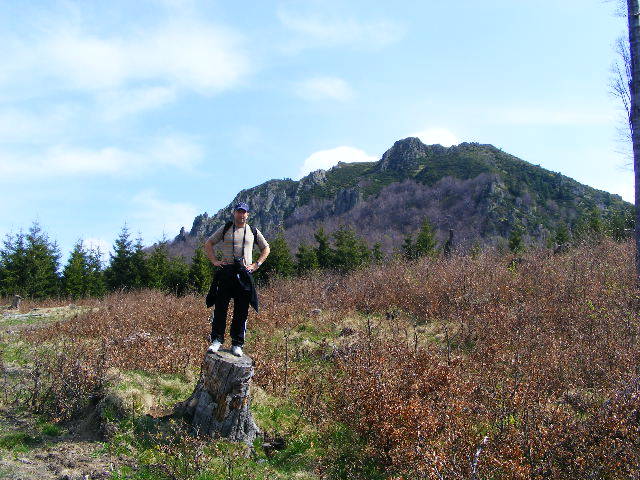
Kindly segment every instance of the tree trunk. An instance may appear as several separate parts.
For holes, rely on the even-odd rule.
[[[630,100],[630,119],[633,149],[635,184],[635,203],[636,207],[635,222],[636,266],[636,280],[640,286],[640,207],[640,173],[640,50],[640,12],[638,0],[627,0],[627,7],[630,51],[631,69]]]
[[[252,417],[250,410],[250,381],[254,373],[253,360],[247,356],[237,357],[224,350],[211,354],[206,354],[201,369],[200,378],[192,395],[185,401],[177,405],[175,413],[183,418],[191,424],[198,434],[209,435],[215,437],[224,437],[234,441],[240,441],[250,444],[260,432]]]

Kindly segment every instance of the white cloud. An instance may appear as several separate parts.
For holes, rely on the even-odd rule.
[[[314,77],[306,80],[295,85],[295,93],[300,97],[309,100],[323,100],[328,99],[332,100],[345,101],[353,98],[353,91],[346,81],[337,77]]]
[[[498,109],[488,113],[491,120],[495,122],[513,125],[545,125],[558,126],[581,125],[605,125],[615,122],[615,112],[582,111],[578,110],[561,109],[530,107],[516,108]]]
[[[158,108],[174,101],[177,96],[177,90],[172,87],[158,87],[138,88],[119,90],[112,90],[98,94],[97,102],[101,116],[106,120],[111,121],[119,120],[123,117],[141,112]]]
[[[51,111],[42,111],[34,112],[12,108],[0,110],[0,142],[7,143],[14,143],[27,142],[31,144],[44,142],[58,136],[68,128],[74,115],[74,108],[61,106],[53,108]]]
[[[122,176],[137,175],[146,171],[150,168],[169,167],[189,170],[200,161],[203,155],[201,147],[187,139],[179,136],[168,136],[155,140],[144,148],[136,151],[129,151],[114,147],[106,147],[98,149],[91,149],[62,145],[53,146],[37,154],[19,154],[0,151],[0,178],[7,181],[18,182],[22,179],[57,177],[102,175]]]
[[[407,135],[410,136],[419,138],[423,143],[428,145],[439,144],[445,147],[449,147],[460,143],[460,140],[450,131],[444,128],[427,128],[427,129]]]
[[[187,227],[190,226],[198,212],[195,206],[188,203],[176,202],[172,202],[159,198],[156,192],[152,190],[140,191],[132,200],[133,209],[132,218],[139,229],[145,233],[147,240],[145,243],[150,244],[160,239],[165,235],[170,238],[176,235],[183,226]]]
[[[7,40],[16,48],[9,49],[4,62],[7,66],[4,74],[0,79],[5,85],[19,85],[28,78],[31,83],[35,80],[47,90],[76,89],[89,92],[134,88],[141,83],[151,87],[171,87],[191,90],[208,96],[236,86],[250,70],[250,61],[242,46],[243,41],[239,34],[227,28],[188,18],[167,21],[154,27],[111,36],[101,35],[86,30],[80,22],[54,25],[29,41],[11,39]]]
[[[306,158],[300,170],[299,179],[311,172],[320,169],[328,169],[340,162],[350,163],[355,162],[373,162],[379,159],[369,155],[362,150],[353,147],[345,146],[341,146],[332,149],[317,151]]]
[[[337,12],[297,11],[281,6],[277,13],[278,18],[284,26],[298,35],[297,39],[289,43],[288,48],[295,51],[305,48],[349,45],[361,48],[379,48],[400,40],[404,33],[404,29],[392,22],[386,20],[364,21],[344,17]]]

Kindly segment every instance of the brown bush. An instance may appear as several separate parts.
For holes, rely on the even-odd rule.
[[[256,361],[256,382],[271,393],[292,396],[316,423],[341,421],[366,440],[365,454],[376,459],[395,478],[470,478],[477,469],[477,478],[627,478],[638,472],[640,455],[638,377],[639,293],[634,283],[633,245],[604,241],[555,256],[545,250],[531,251],[519,258],[487,251],[476,258],[461,256],[371,267],[343,277],[329,274],[278,280],[260,292],[262,312],[250,315],[247,351]],[[103,350],[105,366],[163,372],[181,372],[200,363],[209,331],[208,314],[200,297],[177,298],[152,291],[110,295],[99,304],[100,310],[69,321],[60,322],[28,334],[34,343],[68,340],[66,353],[87,366],[86,374]],[[304,352],[307,361],[299,361],[286,335],[310,320],[309,310],[322,308],[321,325],[329,339]],[[344,317],[366,315],[376,323],[352,328],[349,343],[334,340]]]

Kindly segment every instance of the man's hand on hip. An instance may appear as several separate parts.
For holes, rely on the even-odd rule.
[[[246,267],[248,271],[252,273],[259,268],[257,264],[258,263],[252,263]]]

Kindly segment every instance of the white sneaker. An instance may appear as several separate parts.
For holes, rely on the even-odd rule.
[[[240,346],[234,345],[236,346],[232,346],[231,351],[232,354],[236,356],[241,357],[243,354],[242,348]]]
[[[218,351],[221,346],[221,342],[217,340],[214,340],[209,346],[207,350],[207,353],[213,353]]]

